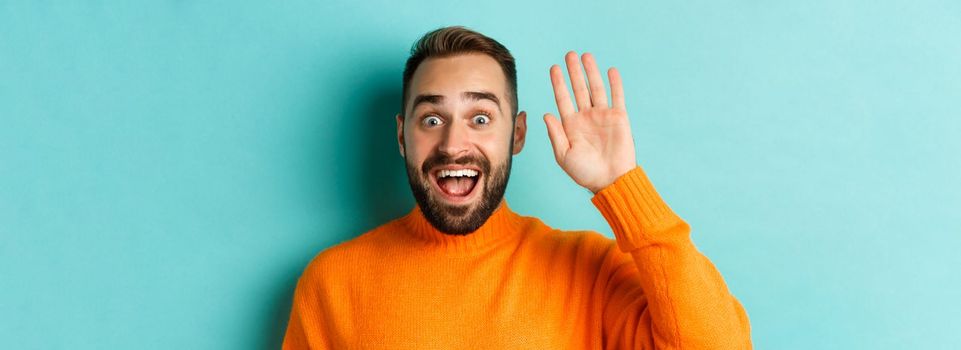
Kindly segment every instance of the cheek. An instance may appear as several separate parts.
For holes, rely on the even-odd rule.
[[[509,134],[506,137],[501,135],[486,137],[478,141],[478,146],[483,154],[490,162],[492,166],[503,163],[509,156],[510,148],[512,141]]]
[[[405,138],[405,149],[408,162],[419,165],[430,155],[433,149],[436,149],[437,145],[436,141],[426,135],[408,132]]]

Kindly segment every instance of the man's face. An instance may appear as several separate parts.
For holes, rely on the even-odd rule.
[[[526,113],[520,112],[516,119],[512,118],[506,78],[498,63],[489,56],[481,54],[464,54],[442,58],[429,58],[422,62],[410,80],[405,115],[397,115],[398,138],[401,155],[405,157],[409,181],[414,195],[424,215],[438,230],[450,234],[465,234],[473,232],[482,225],[501,202],[508,180],[512,155],[520,152],[523,147],[526,130]]]

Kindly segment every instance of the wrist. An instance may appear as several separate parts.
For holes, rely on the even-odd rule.
[[[630,166],[624,166],[621,168],[612,172],[613,175],[608,177],[608,179],[602,182],[597,185],[591,186],[586,186],[594,195],[611,185],[615,182],[620,178],[638,166],[634,164]]]

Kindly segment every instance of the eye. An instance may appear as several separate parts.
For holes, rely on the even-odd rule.
[[[490,123],[490,118],[488,115],[484,114],[478,114],[473,117],[472,121],[476,124],[480,124],[482,125]]]
[[[432,115],[426,117],[422,120],[422,124],[428,127],[438,126],[439,125],[443,124],[443,120],[437,116]]]

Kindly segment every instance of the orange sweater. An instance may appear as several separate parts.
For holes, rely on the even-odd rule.
[[[324,250],[308,264],[297,284],[283,349],[750,349],[750,325],[744,309],[730,293],[714,265],[696,249],[689,237],[690,227],[662,201],[639,166],[596,194],[591,200],[611,225],[616,241],[590,231],[558,231],[535,218],[517,215],[504,202],[478,231],[465,236],[448,236],[434,229],[416,206],[410,213],[351,240]]]

